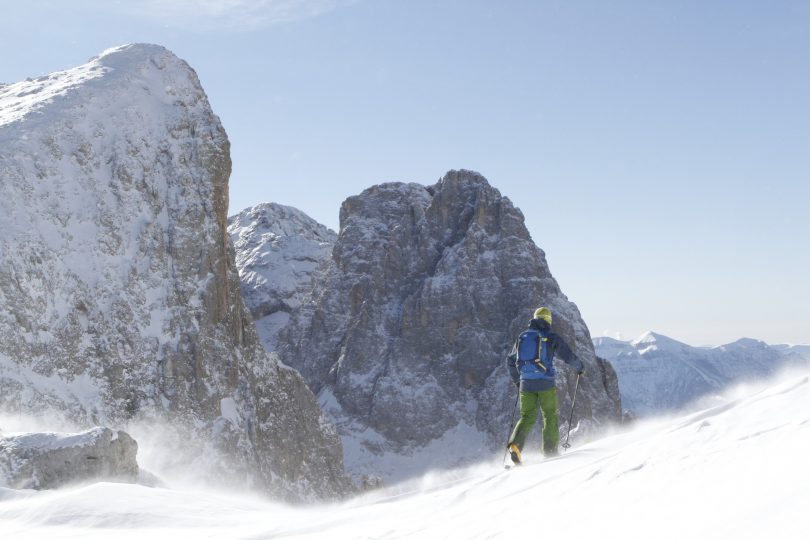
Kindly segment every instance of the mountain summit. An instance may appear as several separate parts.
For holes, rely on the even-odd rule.
[[[666,336],[651,331],[647,331],[636,339],[630,342],[630,345],[637,350],[647,353],[655,351],[660,352],[671,352],[683,350],[690,347],[689,345],[675,340]]]
[[[278,334],[288,322],[292,313],[300,307],[313,287],[313,281],[316,271],[330,259],[333,247],[338,235],[297,209],[274,203],[264,203],[244,210],[229,219],[228,230],[236,251],[236,264],[239,272],[244,299],[255,321],[263,344],[268,351],[276,351]]]
[[[80,67],[0,88],[0,273],[0,407],[19,413],[59,414],[78,425],[145,423],[168,425],[171,436],[161,442],[175,449],[171,468],[200,465],[206,477],[257,487],[289,499],[324,497],[345,493],[340,443],[300,376],[263,351],[240,294],[234,255],[227,233],[228,181],[231,169],[228,137],[213,112],[194,70],[162,46],[138,44],[112,48]],[[303,446],[315,450],[305,457],[297,450]],[[137,426],[127,430],[138,438]]]
[[[347,469],[355,473],[369,472],[396,479],[436,467],[454,466],[490,455],[502,448],[514,406],[515,390],[507,374],[505,358],[518,334],[525,328],[535,308],[542,304],[553,310],[555,327],[587,365],[588,375],[581,382],[574,418],[580,433],[620,417],[617,381],[610,365],[595,358],[588,330],[575,305],[566,298],[548,269],[544,253],[531,240],[521,212],[480,174],[462,170],[448,172],[437,184],[389,183],[374,186],[344,201],[340,213],[340,230],[329,261],[317,278],[317,285],[278,336],[283,361],[300,370],[339,430],[345,445]],[[575,377],[561,361],[558,384],[562,411],[570,406]]]

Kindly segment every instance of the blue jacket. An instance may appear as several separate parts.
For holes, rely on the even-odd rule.
[[[563,339],[551,330],[551,326],[543,319],[533,319],[527,328],[516,341],[511,353],[507,358],[507,365],[511,377],[515,385],[519,385],[521,392],[538,392],[555,388],[556,371],[553,364],[554,357],[557,355],[580,373],[584,368],[583,364]]]

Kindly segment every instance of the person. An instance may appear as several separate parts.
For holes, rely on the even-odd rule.
[[[541,307],[535,310],[527,330],[521,333],[507,359],[507,364],[513,383],[519,387],[520,417],[509,439],[507,446],[512,462],[519,466],[522,460],[521,453],[524,447],[526,438],[536,421],[538,413],[538,405],[543,417],[543,454],[547,457],[558,455],[559,432],[558,407],[555,382],[556,372],[553,362],[556,355],[575,369],[579,375],[584,374],[584,365],[562,338],[551,330],[552,322],[552,313],[547,307]]]

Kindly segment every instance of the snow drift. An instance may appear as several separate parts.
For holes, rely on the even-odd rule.
[[[0,492],[0,535],[17,538],[139,538],[147,535],[177,538],[322,538],[330,540],[356,538],[521,538],[530,536],[634,540],[699,538],[804,540],[810,536],[810,521],[805,517],[810,498],[810,391],[810,372],[788,374],[758,387],[739,387],[727,393],[719,405],[684,416],[645,421],[628,430],[572,449],[570,453],[548,460],[529,454],[524,468],[504,471],[500,463],[489,463],[448,474],[437,472],[422,479],[360,497],[345,503],[305,509],[287,507],[260,499],[222,493],[182,491],[105,483],[51,493]],[[518,511],[528,505],[532,512]]]

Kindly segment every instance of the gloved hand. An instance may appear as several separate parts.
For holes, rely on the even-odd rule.
[[[585,373],[585,369],[583,368],[576,373],[580,376],[583,376]]]

